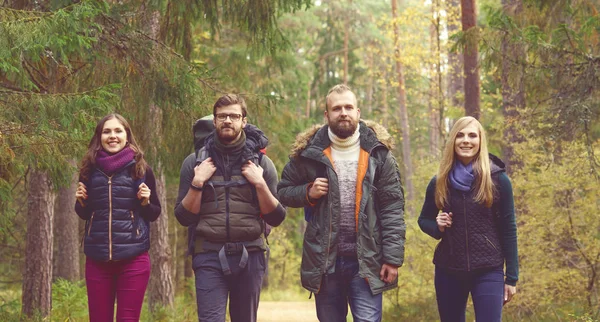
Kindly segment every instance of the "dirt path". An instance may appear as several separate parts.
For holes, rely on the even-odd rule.
[[[258,313],[258,322],[317,322],[317,320],[314,301],[290,302],[276,302],[260,301]]]

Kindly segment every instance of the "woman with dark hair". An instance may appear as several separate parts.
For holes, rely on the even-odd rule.
[[[437,175],[430,182],[427,188],[425,200],[418,222],[421,230],[436,239],[441,239],[434,253],[436,298],[441,321],[465,321],[465,313],[467,300],[470,292],[473,302],[477,321],[496,322],[501,320],[503,305],[510,301],[516,292],[518,272],[517,232],[511,183],[505,172],[504,165],[500,159],[488,153],[485,132],[479,121],[472,117],[463,117],[456,122],[450,131],[449,138],[445,146]]]
[[[161,206],[157,197],[155,178],[151,169],[147,164],[126,120],[120,114],[110,114],[101,119],[98,123],[81,165],[77,190],[75,208],[77,215],[86,221],[83,243],[86,257],[86,281],[90,321],[113,321],[115,297],[117,302],[117,321],[138,321],[150,273],[150,262],[148,251],[150,246],[149,223],[157,219],[161,212]]]

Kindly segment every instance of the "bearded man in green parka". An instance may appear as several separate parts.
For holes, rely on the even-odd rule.
[[[298,136],[288,164],[284,168],[281,180],[278,185],[278,195],[282,204],[291,207],[305,207],[305,211],[311,214],[304,236],[301,276],[302,284],[308,290],[315,293],[317,315],[320,321],[346,321],[347,309],[349,304],[355,321],[381,321],[382,311],[382,292],[397,287],[398,268],[403,264],[405,239],[404,200],[397,163],[391,152],[392,139],[385,129],[378,124],[360,121],[360,111],[355,94],[345,85],[336,85],[328,93],[325,114],[328,124],[314,127]]]

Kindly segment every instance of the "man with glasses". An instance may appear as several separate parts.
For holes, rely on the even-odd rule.
[[[342,84],[332,87],[326,98],[326,107],[324,113],[327,123],[298,135],[289,163],[284,168],[278,190],[281,203],[291,207],[305,207],[305,211],[311,214],[304,236],[301,276],[302,285],[315,294],[317,315],[320,321],[333,322],[345,322],[349,305],[355,322],[373,322],[382,320],[382,292],[397,287],[398,268],[403,264],[405,235],[404,200],[397,163],[390,150],[393,140],[385,129],[376,123],[361,120],[356,97],[348,86]]]
[[[182,225],[195,227],[188,239],[193,258],[199,321],[225,321],[226,307],[229,297],[231,322],[256,321],[261,286],[266,267],[264,252],[267,248],[265,233],[265,222],[276,227],[285,219],[286,211],[276,198],[277,172],[272,161],[259,150],[266,148],[268,140],[262,131],[247,122],[247,107],[243,97],[233,94],[228,94],[219,98],[213,107],[213,123],[215,130],[205,138],[203,147],[196,153],[189,154],[181,166],[179,191],[175,209],[175,216]]]

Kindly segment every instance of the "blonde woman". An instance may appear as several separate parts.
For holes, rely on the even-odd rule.
[[[516,292],[516,285],[518,277],[517,233],[512,188],[503,163],[500,159],[488,153],[485,131],[479,122],[473,117],[463,117],[456,122],[452,128],[445,146],[437,175],[430,182],[427,188],[425,200],[418,222],[421,230],[437,240],[441,239],[434,253],[436,298],[441,321],[465,321],[465,312],[468,295],[472,297],[477,321],[495,322],[501,320],[503,305],[510,301]]]

